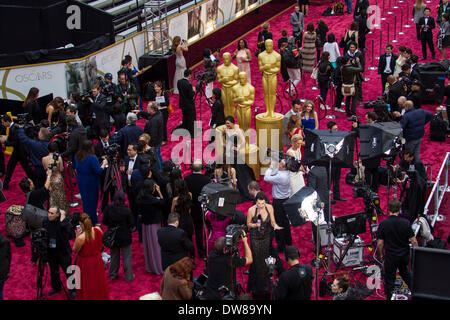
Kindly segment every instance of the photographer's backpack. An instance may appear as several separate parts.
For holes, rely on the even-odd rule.
[[[433,141],[445,141],[447,129],[447,125],[445,121],[443,119],[441,113],[439,113],[434,115],[430,123],[430,140]]]

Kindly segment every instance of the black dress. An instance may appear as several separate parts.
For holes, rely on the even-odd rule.
[[[260,228],[252,228],[249,230],[250,236],[250,246],[253,258],[253,262],[250,267],[247,288],[247,292],[251,292],[255,296],[261,297],[266,296],[270,293],[270,281],[269,270],[266,264],[265,259],[269,257],[270,253],[271,237],[272,228],[271,225],[270,216],[267,207],[265,207],[267,213],[267,217],[265,221],[261,221],[261,225]],[[252,223],[257,223],[258,218],[258,208],[256,208],[255,216],[252,219]]]
[[[230,163],[230,160],[232,166],[236,172],[237,185],[240,195],[239,203],[253,200],[252,196],[248,193],[248,184],[252,181],[256,180],[252,169],[245,163],[245,159],[242,158],[237,151],[232,150],[231,146],[226,148],[232,152],[231,159],[227,156],[227,162]],[[231,144],[237,148],[238,144],[239,137],[236,133],[229,137],[227,133],[227,144]]]

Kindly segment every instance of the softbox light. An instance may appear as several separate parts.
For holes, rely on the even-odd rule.
[[[401,125],[396,122],[379,122],[381,123],[363,124],[359,125],[360,147],[360,155],[361,159],[367,159],[377,157],[389,153],[389,151],[398,146],[403,138],[402,129]]]
[[[206,207],[211,211],[217,214],[224,216],[230,217],[234,217],[236,212],[236,205],[239,199],[240,193],[236,190],[222,184],[216,183],[209,183],[203,187],[199,200],[204,197],[206,200]]]
[[[356,132],[342,131],[316,130],[305,129],[305,141],[304,156],[303,160],[306,165],[328,166],[329,162],[330,158],[334,166],[353,168],[353,162]]]
[[[324,222],[323,212],[319,195],[313,188],[308,187],[304,187],[301,189],[291,197],[283,203],[284,208],[290,222],[293,227],[295,227],[303,225],[310,221],[315,224]],[[316,220],[319,218],[319,221]]]

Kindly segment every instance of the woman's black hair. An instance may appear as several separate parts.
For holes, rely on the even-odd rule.
[[[225,122],[228,121],[234,124],[235,124],[235,120],[233,116],[228,116],[225,118]]]
[[[150,179],[145,179],[142,187],[139,193],[137,198],[140,199],[148,195],[152,195],[154,190],[154,182]]]
[[[327,42],[332,43],[336,41],[336,37],[335,37],[334,33],[329,33],[327,37]]]
[[[221,89],[219,88],[214,88],[212,92],[216,100],[220,100],[221,98]]]
[[[204,58],[208,58],[210,57],[211,53],[210,49],[206,48],[204,49],[203,50],[203,56]]]
[[[245,39],[240,39],[237,44],[237,50],[240,50],[240,46],[239,44],[242,40],[244,43],[244,48],[248,49],[248,47],[247,43]]]
[[[59,148],[58,147],[58,143],[55,141],[53,141],[49,143],[47,148],[49,152],[54,153],[52,152],[57,152]]]

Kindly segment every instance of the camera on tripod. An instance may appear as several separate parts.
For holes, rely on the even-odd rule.
[[[267,148],[266,155],[267,158],[269,158],[273,159],[277,161],[285,160],[287,169],[292,172],[297,172],[300,170],[301,166],[301,161],[290,155],[282,152],[280,151],[274,150],[270,148]]]
[[[355,115],[352,116],[346,119],[349,121],[354,122],[359,122],[360,117],[359,117]]]
[[[48,234],[47,230],[43,228],[39,228],[32,233],[31,244],[32,256],[42,262],[46,262],[48,259]]]
[[[231,255],[238,252],[239,241],[244,232],[246,228],[244,225],[243,225],[232,224],[228,225],[226,229],[225,244],[225,252],[227,255]]]
[[[26,125],[28,123],[29,119],[30,118],[29,113],[23,113],[21,114],[17,114],[17,123],[20,125]]]
[[[104,149],[107,159],[108,157],[108,161],[110,160],[114,160],[117,156],[118,153],[120,149],[120,145],[116,143],[114,143],[109,145]]]

